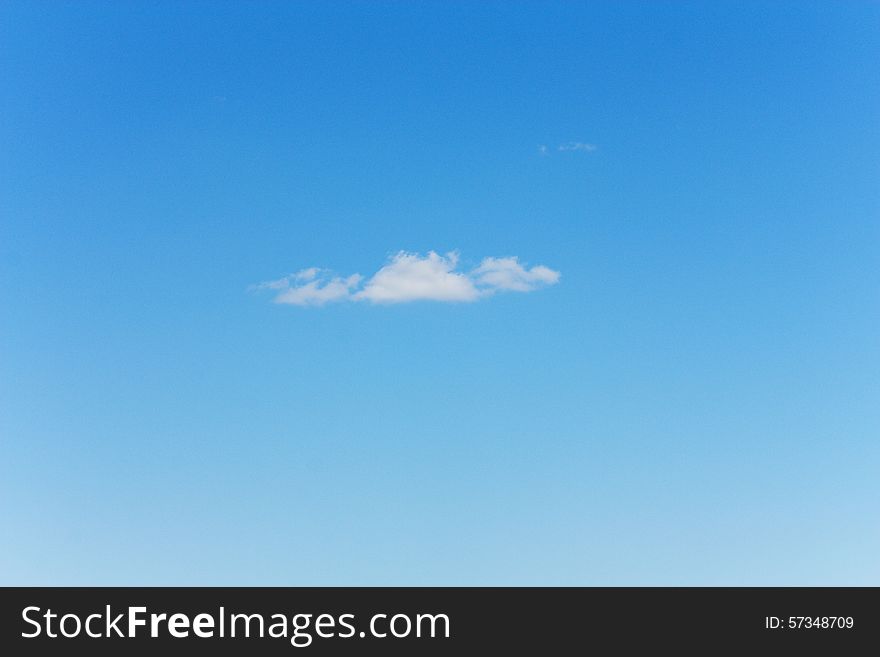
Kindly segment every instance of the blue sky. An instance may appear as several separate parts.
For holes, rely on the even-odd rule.
[[[0,582],[7,584],[579,584],[880,584],[880,286],[880,7],[874,3],[266,3],[4,2],[0,17]],[[412,279],[395,279],[394,303],[363,291],[376,273],[407,256],[421,268],[431,253],[459,298],[404,300]],[[288,277],[314,266],[321,285],[359,273],[356,285],[322,304],[273,303],[280,291],[258,285],[279,280],[288,292],[307,280]],[[487,258],[515,258],[511,278],[479,279]]]

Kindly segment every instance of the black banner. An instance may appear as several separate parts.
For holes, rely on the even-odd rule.
[[[618,655],[653,647],[667,654],[712,654],[720,648],[755,651],[750,654],[788,654],[795,651],[851,654],[877,648],[880,637],[880,589],[872,588],[0,588],[0,655],[88,654],[93,655],[279,655],[288,654],[347,655],[578,654],[600,646]]]

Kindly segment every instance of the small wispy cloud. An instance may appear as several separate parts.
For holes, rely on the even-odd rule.
[[[561,152],[573,152],[577,151],[588,152],[594,152],[599,148],[595,145],[590,143],[578,142],[566,142],[568,143],[558,145],[557,150]]]
[[[528,292],[559,282],[560,273],[542,265],[526,268],[516,257],[484,258],[478,267],[465,272],[457,270],[459,259],[455,252],[440,255],[432,251],[425,256],[401,251],[390,258],[388,262],[369,278],[356,274],[346,277],[340,277],[327,270],[314,267],[305,269],[276,280],[264,282],[250,287],[255,291],[270,290],[276,293],[273,302],[303,306],[320,306],[331,302],[360,301],[376,304],[393,304],[424,300],[447,302],[472,302],[503,291]]]

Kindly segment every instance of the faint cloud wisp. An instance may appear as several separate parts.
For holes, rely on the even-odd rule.
[[[578,151],[587,152],[594,152],[599,148],[595,145],[590,143],[578,142],[568,142],[558,146],[557,150],[561,152],[574,152]]]

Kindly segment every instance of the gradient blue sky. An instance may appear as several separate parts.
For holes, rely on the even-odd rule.
[[[880,584],[880,4],[859,2],[673,3],[49,3],[5,1],[0,11],[0,578],[2,584]],[[247,287],[311,266],[368,274],[398,252],[458,251],[465,267],[487,256],[512,256],[562,272],[560,283],[529,294],[501,293],[474,303],[279,305]],[[569,141],[595,144],[593,152],[555,150]]]

